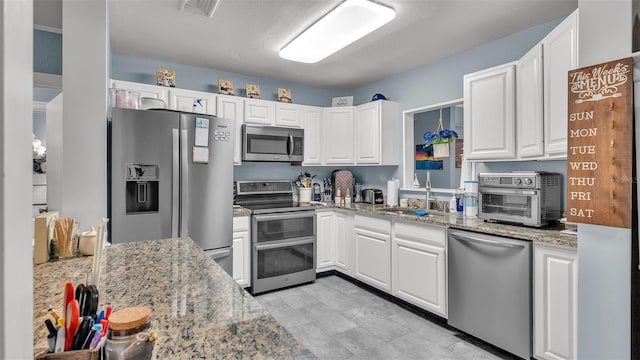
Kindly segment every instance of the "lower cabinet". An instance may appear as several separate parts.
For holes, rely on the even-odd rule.
[[[577,249],[544,245],[535,242],[534,250],[534,358],[539,359],[559,360],[564,359],[576,359],[577,347]]]
[[[316,217],[316,221],[317,231],[316,235],[317,241],[316,268],[316,272],[320,272],[330,270],[335,264],[335,254],[336,244],[334,220],[334,211],[323,211],[321,212],[317,212]]]
[[[411,224],[402,222],[394,222],[394,235],[392,239],[392,294],[397,297],[424,309],[446,318],[447,314],[446,297],[447,292],[446,283],[446,231],[444,227]]]
[[[249,224],[249,216],[233,217],[233,278],[240,286],[245,287],[251,286],[250,257],[251,259],[251,244]]]
[[[316,214],[317,228],[317,246],[316,271],[321,272],[335,269],[347,275],[352,275],[353,271],[353,262],[351,258],[355,252],[353,248],[353,215],[348,212],[347,211],[321,211]]]
[[[347,275],[353,276],[355,248],[354,236],[353,232],[354,226],[354,216],[350,212],[336,211],[335,210],[333,219],[334,221],[335,247],[335,263],[336,269]]]
[[[391,221],[381,218],[357,215],[355,215],[354,221],[355,243],[356,256],[355,257],[355,269],[354,277],[372,286],[391,293]]]

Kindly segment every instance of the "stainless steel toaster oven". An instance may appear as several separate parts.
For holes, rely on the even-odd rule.
[[[529,226],[539,227],[561,218],[562,175],[557,173],[539,172],[530,172],[492,173],[478,173],[478,182],[479,208],[478,217],[485,220],[521,224]]]

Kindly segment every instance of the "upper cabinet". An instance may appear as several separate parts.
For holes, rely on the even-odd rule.
[[[578,63],[578,9],[554,29],[539,43],[516,62],[466,75],[464,83],[465,119],[465,155],[467,159],[478,161],[499,161],[561,159],[566,158],[567,148],[568,71],[576,68]],[[515,81],[512,73],[515,67]]]
[[[242,134],[241,130],[244,117],[244,99],[238,97],[227,95],[217,95],[217,116],[221,118],[232,119],[235,121],[235,133],[236,135],[234,139],[234,164],[239,166],[242,162]]]
[[[576,10],[545,37],[542,41],[544,56],[544,117],[545,153],[547,157],[555,157],[566,158],[567,150],[568,86],[568,72],[578,67],[578,10]]]
[[[275,106],[275,126],[293,127],[298,128],[302,127],[302,111],[303,105],[293,104],[289,103],[277,102]]]
[[[516,109],[517,153],[520,158],[537,157],[544,155],[543,106],[543,47],[541,43],[533,48],[518,61],[516,68]]]
[[[398,103],[390,101],[375,101],[361,105],[346,107],[334,107],[325,109],[323,141],[323,164],[328,165],[340,164],[363,165],[399,165],[400,140],[399,127],[399,110]]]
[[[275,125],[276,113],[276,103],[272,101],[263,100],[257,99],[244,99],[244,122],[247,123],[267,125]]]
[[[397,165],[399,162],[399,136],[398,125],[400,125],[398,103],[389,101],[376,101],[361,105],[355,107],[355,158],[356,164],[389,165]]]
[[[354,108],[350,106],[347,107],[334,107],[325,109],[324,141],[323,151],[324,155],[324,163],[327,165],[340,164],[354,164]]]
[[[173,88],[169,88],[168,92],[169,104],[168,103],[169,109],[187,112],[198,113],[203,114],[216,115],[216,95],[211,93]]]
[[[323,141],[323,126],[324,109],[320,107],[308,106],[302,106],[302,122],[305,136],[304,141],[304,158],[303,165],[307,166],[312,165],[323,165],[322,149]]]
[[[126,90],[138,93],[138,98],[144,97],[155,98],[163,100],[166,104],[168,102],[167,87],[160,86],[154,85],[131,82],[118,80],[112,80],[111,87],[114,88]]]
[[[515,101],[514,97],[515,91],[515,63],[510,63],[470,74],[464,76],[464,130],[465,136],[464,153],[467,160],[486,160],[511,159],[515,158]]]

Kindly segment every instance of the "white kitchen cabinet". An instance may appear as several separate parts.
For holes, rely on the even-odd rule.
[[[275,125],[276,111],[276,106],[274,101],[270,101],[258,99],[244,99],[244,122],[246,123],[266,125]]]
[[[168,93],[169,103],[168,105],[169,109],[187,112],[198,113],[203,114],[216,115],[216,94],[175,88],[169,88]]]
[[[302,122],[304,130],[304,158],[303,165],[322,165],[323,163],[322,151],[324,128],[323,130],[323,119],[324,111],[322,107],[306,106],[302,106]]]
[[[348,275],[353,275],[353,262],[352,257],[355,253],[353,237],[353,214],[348,211],[330,210],[328,211],[320,211],[316,214],[317,230],[317,264],[316,271],[321,272],[331,270],[337,270]]]
[[[391,221],[380,217],[375,217],[355,215],[354,221],[355,243],[355,249],[356,253],[355,262],[355,269],[354,277],[372,286],[387,292],[391,292],[391,238],[390,234],[391,228]]]
[[[399,165],[399,151],[400,147],[398,143],[400,138],[398,129],[400,124],[398,103],[389,101],[382,100],[368,103],[361,105],[355,107],[355,164],[387,165]]]
[[[302,111],[303,105],[293,104],[289,103],[275,102],[275,125],[278,126],[299,128],[302,127]]]
[[[576,359],[577,355],[577,254],[576,248],[558,247],[534,243],[534,357],[538,359],[558,360],[563,359]]]
[[[244,99],[228,95],[219,95],[216,97],[217,103],[217,116],[221,118],[232,119],[235,121],[234,152],[234,156],[233,160],[235,165],[240,165],[242,162],[242,127],[244,116]]]
[[[333,220],[334,220],[335,252],[335,265],[337,270],[348,275],[353,276],[355,250],[354,231],[354,217],[352,213],[347,211],[343,211],[335,210]]]
[[[576,10],[548,34],[542,41],[544,56],[544,117],[545,151],[546,156],[566,158],[567,145],[568,91],[568,71],[577,68],[578,64],[578,10]]]
[[[446,261],[446,229],[443,227],[427,225],[421,225],[405,222],[394,222],[394,235],[392,241],[392,294],[397,297],[431,312],[446,318],[447,314]]]
[[[354,108],[350,106],[348,107],[340,107],[326,108],[325,113],[323,139],[324,139],[323,145],[324,161],[325,165],[335,165],[354,164]]]
[[[251,256],[251,248],[249,226],[249,216],[233,217],[233,278],[240,286],[245,287],[251,286],[251,274],[250,270],[251,266],[250,262]]]
[[[515,158],[515,63],[506,64],[473,73],[464,76],[464,131],[465,135],[464,148],[465,158],[469,160],[502,160]]]
[[[523,159],[543,156],[544,152],[543,101],[543,47],[541,43],[534,47],[518,61],[516,68],[516,121],[517,143],[517,154],[519,158]]]
[[[160,86],[156,85],[146,84],[126,81],[116,80],[112,80],[111,85],[112,88],[127,90],[133,92],[137,92],[140,99],[141,97],[156,98],[162,100],[166,103],[168,102],[167,87]]]
[[[334,211],[321,211],[316,213],[316,218],[317,234],[316,232],[317,242],[316,273],[329,270],[335,265],[336,242],[334,220]]]

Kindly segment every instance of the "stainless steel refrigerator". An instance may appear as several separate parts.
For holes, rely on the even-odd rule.
[[[162,110],[140,110],[113,108],[111,113],[109,150],[110,178],[110,202],[109,210],[111,243],[117,243],[183,237],[190,237],[230,274],[232,269],[233,166],[234,128],[233,120],[217,118],[213,116]]]

